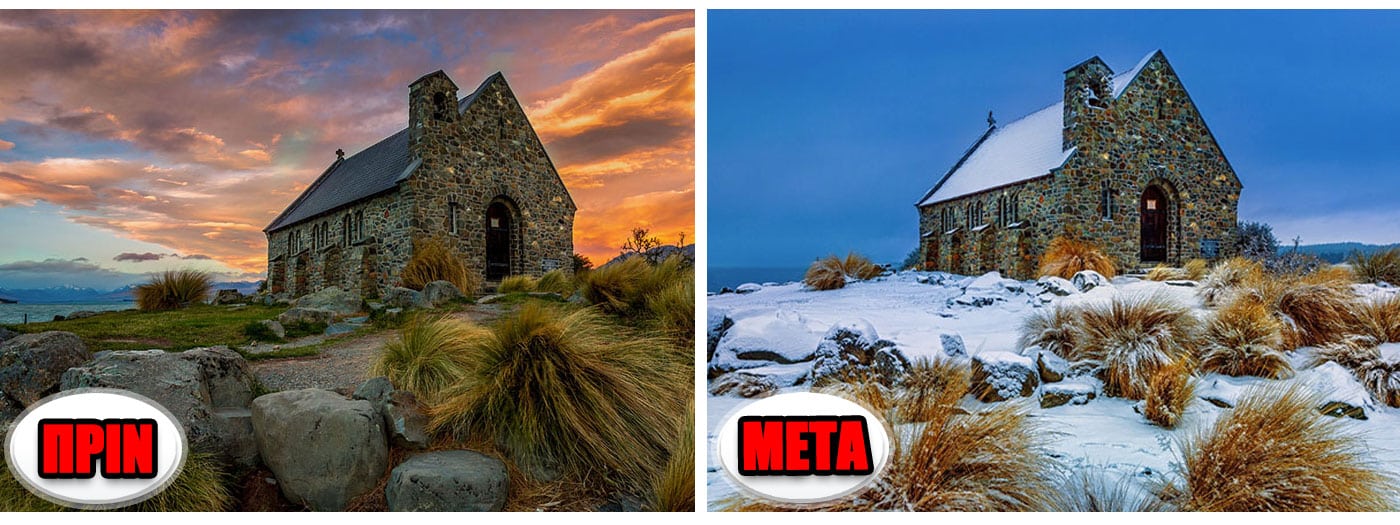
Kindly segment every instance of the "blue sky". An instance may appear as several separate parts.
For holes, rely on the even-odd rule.
[[[1346,241],[1400,243],[1400,67],[1400,12],[982,11],[775,12],[709,11],[708,237],[711,267],[796,267],[825,254],[858,250],[881,262],[897,262],[916,245],[917,214],[913,204],[985,129],[988,109],[1006,123],[1061,98],[1063,70],[1096,54],[1116,71],[1127,70],[1151,51],[1161,48],[1182,79],[1245,186],[1239,208],[1240,219],[1269,222],[1282,242],[1299,236],[1304,244]]]

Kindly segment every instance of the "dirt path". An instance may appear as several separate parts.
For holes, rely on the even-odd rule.
[[[263,360],[250,363],[253,373],[264,386],[275,391],[314,388],[326,389],[349,394],[366,379],[371,365],[387,342],[399,337],[399,330],[384,330],[363,335],[350,335],[325,347],[316,356]],[[449,317],[485,324],[500,316],[502,308],[496,305],[473,305],[465,310],[452,313]]]

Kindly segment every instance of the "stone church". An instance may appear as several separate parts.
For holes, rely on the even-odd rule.
[[[1156,50],[1127,71],[1118,75],[1096,56],[1064,71],[1063,100],[1003,126],[989,114],[987,130],[918,201],[923,268],[970,275],[996,270],[1018,279],[1034,278],[1042,252],[1054,237],[1064,235],[1089,241],[1117,260],[1120,268],[1145,268],[1161,263],[1178,265],[1191,258],[1215,259],[1235,224],[1241,183],[1165,55]]]
[[[458,254],[489,283],[510,275],[538,275],[556,268],[571,269],[573,219],[577,207],[502,73],[492,75],[471,93],[459,99],[457,86],[443,71],[435,71],[410,84],[408,127],[347,158],[341,150],[327,169],[264,230],[268,241],[268,287],[275,296],[293,298],[331,286],[376,297],[388,287],[400,285],[399,275],[413,254],[414,242],[433,238]]]

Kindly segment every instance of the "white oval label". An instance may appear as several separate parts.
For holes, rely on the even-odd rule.
[[[182,426],[166,409],[148,398],[126,390],[99,388],[83,388],[58,393],[30,406],[12,425],[5,446],[6,461],[16,480],[32,492],[48,501],[75,508],[98,510],[125,507],[148,499],[173,482],[183,465],[187,453],[186,440]]]
[[[719,430],[717,447],[722,466],[737,484],[761,497],[785,503],[806,504],[829,502],[851,494],[865,487],[881,473],[888,459],[891,445],[889,435],[880,419],[859,404],[836,396],[807,392],[796,392],[776,395],[747,404],[734,412]]]

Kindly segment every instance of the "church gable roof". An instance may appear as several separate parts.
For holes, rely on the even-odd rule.
[[[352,203],[396,189],[419,165],[420,161],[413,158],[409,146],[409,129],[404,129],[353,155],[334,162],[263,231],[268,233],[291,226]],[[489,77],[472,93],[458,102],[458,113],[466,111],[487,85],[503,75],[498,72]]]
[[[916,206],[925,206],[1041,177],[1064,165],[1075,149],[1063,150],[1063,100],[1032,113],[1008,124],[991,128],[920,200]],[[1113,96],[1120,96],[1143,69],[1161,51],[1155,51],[1146,56],[1131,69],[1113,77]]]

